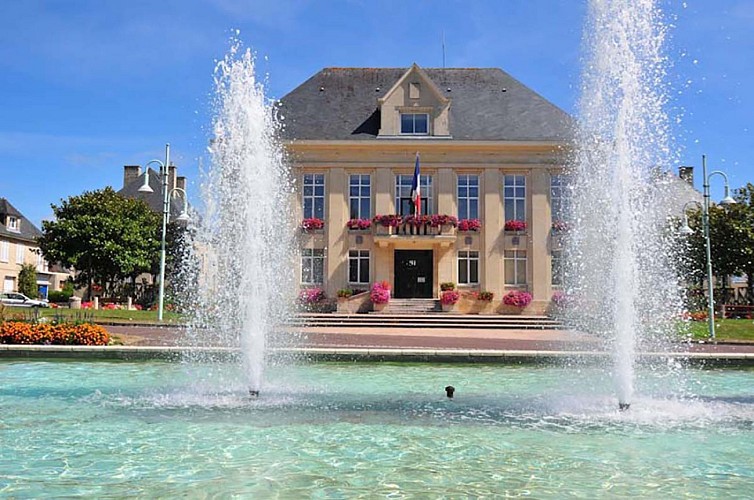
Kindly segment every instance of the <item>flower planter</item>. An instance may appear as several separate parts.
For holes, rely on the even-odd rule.
[[[388,303],[373,303],[373,311],[376,312],[383,312],[387,307]]]
[[[524,309],[524,307],[513,306],[504,304],[501,304],[498,310],[499,313],[505,315],[521,315]]]
[[[336,312],[342,314],[352,314],[349,297],[337,297],[337,307]]]
[[[442,310],[444,312],[451,312],[455,310],[455,304],[441,304]]]

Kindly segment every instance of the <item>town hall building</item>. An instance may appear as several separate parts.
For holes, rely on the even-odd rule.
[[[544,312],[560,282],[561,236],[559,222],[565,158],[572,135],[572,119],[568,114],[501,70],[492,68],[424,69],[415,64],[409,68],[325,68],[282,98],[279,104],[284,126],[283,136],[296,176],[298,198],[295,211],[309,228],[301,234],[300,286],[320,286],[332,297],[342,288],[367,289],[373,282],[388,281],[394,298],[438,298],[442,282],[455,282],[461,291],[494,292],[496,304],[510,290],[528,290],[534,299],[527,311]],[[415,214],[411,191],[417,153],[419,158],[421,214]],[[448,221],[457,220],[457,228]]]

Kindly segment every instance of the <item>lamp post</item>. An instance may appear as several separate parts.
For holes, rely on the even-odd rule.
[[[708,289],[708,327],[710,340],[715,338],[713,278],[711,253],[710,230],[709,212],[710,206],[710,179],[715,175],[721,175],[724,179],[724,197],[720,202],[721,205],[726,206],[737,203],[730,195],[729,184],[727,176],[723,171],[713,171],[708,176],[706,164],[706,155],[702,155],[703,181],[703,205],[695,201],[686,202],[683,207],[683,225],[680,230],[680,234],[685,236],[695,233],[689,226],[686,213],[687,207],[692,204],[700,205],[702,212],[702,220],[703,234],[705,242],[706,262],[706,270]]]
[[[158,320],[163,321],[164,305],[164,289],[166,258],[166,233],[170,215],[170,197],[174,192],[181,193],[183,198],[184,204],[182,212],[176,219],[176,221],[183,222],[189,222],[187,195],[184,189],[174,187],[168,190],[168,168],[170,164],[170,145],[166,143],[165,152],[165,162],[155,159],[148,162],[145,167],[144,183],[137,191],[141,193],[152,193],[153,190],[149,184],[149,165],[154,164],[159,165],[159,172],[163,202],[160,262],[158,302]]]

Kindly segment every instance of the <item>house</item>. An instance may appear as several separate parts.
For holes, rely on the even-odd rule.
[[[565,153],[572,135],[572,120],[566,113],[500,69],[490,68],[424,69],[415,64],[408,68],[324,68],[281,99],[279,105],[284,124],[283,141],[292,159],[300,196],[295,207],[301,220],[319,218],[325,222],[323,228],[302,232],[299,277],[302,287],[322,286],[330,297],[342,288],[365,289],[376,281],[389,281],[394,298],[438,298],[441,282],[456,282],[461,292],[493,291],[496,304],[510,290],[526,290],[534,296],[527,312],[543,312],[559,284],[560,236],[553,228],[559,217]],[[416,161],[420,166],[421,215],[446,215],[467,221],[462,228],[433,224],[429,218],[412,218],[412,182]],[[366,229],[349,229],[349,220],[372,219],[376,216],[399,215],[411,222],[393,227],[388,217]],[[478,231],[467,228],[472,220],[481,222]]]
[[[148,167],[148,184],[152,191],[148,193],[138,191],[144,184],[144,179],[147,171],[142,171],[142,167],[137,165],[124,165],[123,187],[116,193],[128,199],[143,199],[155,213],[162,214],[164,201],[160,173]],[[170,200],[170,215],[172,220],[183,212],[183,198],[172,189],[182,189],[185,193],[186,185],[186,178],[177,174],[177,169],[176,165],[169,165],[167,175],[167,183],[168,191],[174,193]]]
[[[43,259],[37,245],[37,238],[42,235],[41,231],[25,217],[5,198],[0,198],[0,274],[3,280],[3,292],[17,291],[18,285],[18,277],[22,264],[32,264],[36,266],[39,296],[46,299],[49,292],[62,290],[64,283],[71,276],[68,272],[51,265]]]

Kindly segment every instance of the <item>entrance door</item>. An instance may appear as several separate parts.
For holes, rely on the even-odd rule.
[[[395,250],[394,259],[394,296],[397,298],[433,298],[433,250]]]

